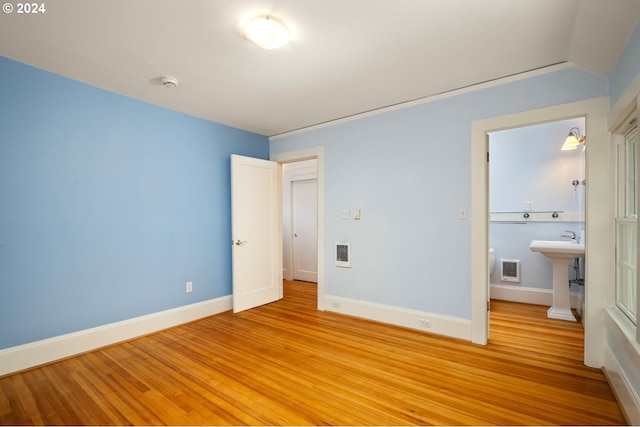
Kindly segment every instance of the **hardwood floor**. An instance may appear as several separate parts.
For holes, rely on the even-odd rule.
[[[547,319],[543,307],[493,301],[490,345],[479,346],[453,339],[315,310],[315,284],[286,281],[284,300],[238,314],[225,313],[38,368],[0,378],[0,424],[139,425],[481,425],[625,424],[623,416],[601,371],[582,365],[582,324]]]

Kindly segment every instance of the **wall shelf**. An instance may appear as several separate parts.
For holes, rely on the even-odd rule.
[[[559,210],[546,210],[542,211],[534,210],[532,211],[498,211],[489,213],[489,221],[493,223],[508,223],[525,224],[529,222],[584,222],[584,212],[567,212]]]

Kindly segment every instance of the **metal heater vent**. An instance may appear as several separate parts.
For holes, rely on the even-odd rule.
[[[520,283],[520,260],[500,259],[501,267],[501,281],[513,282]]]

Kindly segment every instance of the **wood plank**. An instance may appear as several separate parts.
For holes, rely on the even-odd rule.
[[[582,324],[546,319],[546,307],[492,301],[491,338],[488,346],[479,346],[458,340],[328,312],[316,311],[316,285],[303,282],[285,282],[285,299],[238,314],[228,312],[38,368],[0,378],[0,424],[42,425],[71,424],[132,425],[545,425],[576,424],[618,425],[626,423],[602,371],[582,365],[583,337]]]

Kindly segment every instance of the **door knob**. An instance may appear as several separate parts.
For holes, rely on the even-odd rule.
[[[233,245],[239,246],[245,243],[247,243],[247,241],[242,241],[238,239],[234,240],[232,242]]]

